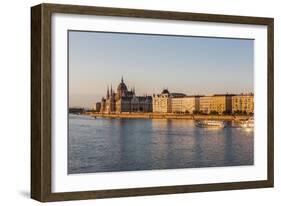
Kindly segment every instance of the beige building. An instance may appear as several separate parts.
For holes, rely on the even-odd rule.
[[[154,94],[152,98],[152,111],[158,113],[171,113],[172,111],[172,98],[168,90],[166,89],[164,89],[161,94]]]
[[[199,111],[199,97],[195,96],[187,96],[185,97],[178,97],[172,98],[172,112],[175,113],[188,113],[192,114],[195,111]]]
[[[207,114],[210,113],[211,109],[211,106],[212,96],[202,96],[201,98],[200,96],[199,105],[199,111]]]
[[[237,95],[232,97],[232,112],[235,113],[242,113],[246,112],[247,114],[254,113],[254,95],[252,94],[240,94],[242,95]]]
[[[232,96],[234,95],[214,95],[213,97],[212,95],[211,107],[211,111],[215,111],[221,114],[225,112],[230,114],[232,111]]]
[[[199,110],[204,113],[208,114],[211,112],[216,112],[220,114],[227,113],[229,113],[229,115],[232,111],[232,99],[233,95],[223,94],[224,95],[220,95],[206,96],[200,97],[200,105]]]

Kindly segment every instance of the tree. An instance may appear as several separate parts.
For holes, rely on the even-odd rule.
[[[237,115],[241,115],[242,114],[242,110],[237,110],[233,112],[235,113],[233,114]]]
[[[218,115],[219,114],[218,111],[213,110],[209,112],[211,113],[209,114],[214,115]]]
[[[193,113],[194,115],[201,114],[201,111],[194,110]]]
[[[223,111],[223,115],[230,115],[232,113],[229,111]]]

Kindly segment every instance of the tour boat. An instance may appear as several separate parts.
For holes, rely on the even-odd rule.
[[[253,128],[254,126],[254,118],[252,117],[247,120],[240,123],[241,127],[244,128]]]
[[[194,124],[198,127],[207,128],[224,128],[225,126],[224,122],[223,121],[211,120],[204,120],[202,121],[198,121]]]

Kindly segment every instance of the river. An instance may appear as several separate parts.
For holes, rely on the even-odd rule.
[[[89,116],[75,115],[69,114],[69,120],[68,143],[68,173],[71,174],[101,172],[146,170],[163,169],[189,168],[208,167],[231,166],[253,165],[254,161],[254,134],[253,129],[236,128],[232,127],[232,122],[227,122],[227,127],[220,129],[197,128],[192,120],[141,119],[127,119],[93,118]]]

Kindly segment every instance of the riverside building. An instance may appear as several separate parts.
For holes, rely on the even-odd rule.
[[[199,110],[199,96],[187,96],[186,94],[180,93],[170,93],[167,89],[163,89],[163,91],[159,94],[154,94],[152,97],[152,104],[153,112],[158,113],[187,113],[191,114],[195,111]]]
[[[112,113],[133,112],[152,112],[152,97],[150,96],[136,96],[134,88],[129,91],[122,77],[120,83],[117,88],[116,92],[113,91],[112,86],[109,92],[109,88],[107,88],[106,96],[102,98],[101,102],[99,103],[101,104],[100,111],[102,113]]]
[[[199,96],[187,96],[183,97],[173,97],[172,100],[172,112],[175,113],[186,113],[191,114],[195,111],[199,111]]]
[[[249,93],[251,94],[243,94],[237,95],[232,97],[232,112],[235,113],[245,113],[250,114],[254,113],[254,97],[253,93]]]
[[[206,96],[200,97],[199,103],[200,101],[200,106],[199,110],[203,113],[209,114],[210,113],[215,112],[213,113],[223,114],[223,113],[227,114],[231,114],[232,112],[232,97],[235,95],[227,94],[217,94],[210,96]]]
[[[165,89],[160,93],[162,94],[153,94],[152,99],[152,108],[153,112],[160,113],[171,113],[172,111],[172,97],[168,90],[169,89]]]
[[[99,112],[100,112],[101,108],[101,103],[99,102],[97,102],[94,107],[94,111]]]
[[[211,108],[212,96],[202,96],[201,98],[200,96],[199,103],[199,111],[203,113],[209,114],[211,110]]]
[[[253,93],[236,95],[232,94],[218,94],[207,96],[188,96],[182,93],[170,93],[166,88],[159,94],[154,94],[151,96],[146,95],[142,96],[137,96],[135,93],[135,89],[128,90],[128,89],[122,77],[122,79],[115,92],[108,87],[105,97],[101,98],[101,102],[96,103],[95,111],[102,113],[111,113],[134,112],[142,112],[165,113],[192,114],[200,113],[207,114],[254,114],[254,97]]]

